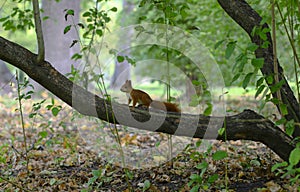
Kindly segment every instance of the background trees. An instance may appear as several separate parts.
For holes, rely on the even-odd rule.
[[[66,26],[75,24],[79,23],[80,11],[80,1],[72,1],[62,0],[58,2],[54,1],[45,0],[41,2],[43,11],[42,16],[44,18],[48,18],[43,21],[43,30],[45,43],[46,55],[46,60],[53,64],[57,70],[64,74],[65,74],[71,71],[71,65],[74,65],[77,69],[79,66],[79,61],[75,61],[70,58],[81,50],[79,44],[70,47],[74,40],[78,39],[78,32],[75,28],[71,29],[68,33],[64,34],[64,30]],[[74,17],[67,19],[64,17],[68,9],[74,10]]]

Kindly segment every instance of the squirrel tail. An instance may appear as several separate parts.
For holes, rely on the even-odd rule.
[[[180,112],[181,110],[179,109],[177,104],[166,102],[162,102],[153,100],[151,104],[151,108],[152,106],[153,108],[165,111],[176,112]]]
[[[167,102],[163,102],[166,107],[167,111],[176,112],[181,112],[181,110],[179,109],[177,104]]]

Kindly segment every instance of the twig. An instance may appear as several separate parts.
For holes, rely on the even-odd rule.
[[[292,48],[292,50],[293,52],[299,67],[300,67],[300,60],[298,56],[296,48],[294,42],[291,37],[289,33],[286,25],[284,21],[282,13],[279,6],[277,2],[276,1],[276,5],[278,10],[283,24],[287,35]]]
[[[27,145],[27,141],[25,129],[25,125],[23,113],[22,104],[21,91],[20,82],[18,76],[18,72],[16,71],[17,90],[18,96],[17,101],[18,99],[19,109],[20,115],[22,128],[24,143],[25,147],[24,145],[25,150],[24,155],[25,153],[26,165],[27,173],[29,173],[28,164],[29,166],[28,152]]]
[[[272,17],[272,34],[273,54],[274,73],[275,84],[279,83],[279,74],[278,70],[277,55],[276,38],[276,31],[275,14],[275,6],[276,0],[273,0],[272,3],[271,11]],[[276,93],[279,101],[282,102],[282,99],[280,89],[276,92]],[[279,109],[279,110],[282,116],[283,115],[281,109]]]

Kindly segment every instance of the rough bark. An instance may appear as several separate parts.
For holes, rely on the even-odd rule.
[[[118,123],[140,129],[155,131],[184,136],[191,136],[197,138],[228,140],[240,140],[238,139],[257,141],[264,143],[284,160],[288,160],[289,154],[295,148],[291,137],[287,136],[284,132],[270,121],[250,110],[246,110],[242,113],[233,116],[219,117],[212,117],[200,115],[196,115],[173,113],[163,114],[165,113],[157,111],[153,113],[136,109],[130,111],[135,120],[128,118],[130,113],[127,106],[115,103],[111,103],[87,91],[81,87],[75,84],[52,67],[50,63],[46,62],[37,63],[37,55],[32,53],[28,50],[15,43],[8,41],[0,36],[0,58],[25,72],[30,77],[39,83],[63,101],[84,115],[97,117],[105,121]],[[147,122],[150,118],[159,119],[163,119],[161,123],[155,130],[153,124],[140,122]],[[226,127],[226,134],[221,136],[216,135],[215,131],[222,127]],[[195,130],[191,129],[195,126]]]
[[[261,25],[262,19],[258,13],[254,10],[251,7],[246,1],[242,0],[217,0],[221,6],[229,16],[245,30],[249,36],[252,42],[258,45],[259,47],[255,52],[256,58],[264,58],[264,64],[261,70],[262,74],[267,77],[267,76],[274,75],[274,57],[273,52],[271,35],[268,31],[267,36],[267,41],[271,44],[266,48],[262,48],[261,46],[265,41],[257,35],[250,35],[255,27],[260,27],[270,29],[268,25],[265,23]],[[285,117],[288,120],[293,120],[296,122],[300,122],[300,106],[298,102],[283,73],[283,70],[278,61],[278,71],[279,81],[283,80],[284,82],[280,90],[280,92],[283,103],[287,105],[288,113]],[[300,136],[300,128],[297,126],[295,129],[293,136]],[[272,93],[273,98],[277,98],[276,92]],[[273,83],[269,83],[269,87],[273,85]],[[280,105],[277,105],[278,110]]]

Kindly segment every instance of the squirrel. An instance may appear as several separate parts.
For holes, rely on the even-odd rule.
[[[137,103],[146,106],[148,109],[150,105],[153,108],[165,111],[176,112],[180,112],[180,110],[177,106],[176,104],[171,103],[167,102],[163,102],[152,100],[152,98],[145,92],[141,90],[135,89],[133,89],[131,82],[131,80],[126,80],[124,84],[122,86],[120,90],[123,92],[125,92],[128,98],[128,106],[133,100],[133,107],[134,109]]]

